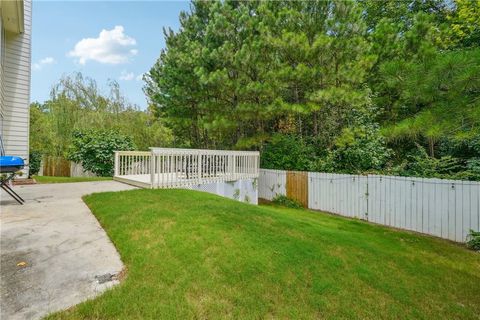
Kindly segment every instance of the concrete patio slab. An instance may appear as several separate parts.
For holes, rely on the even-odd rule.
[[[81,199],[83,195],[98,192],[127,190],[135,187],[113,181],[102,181],[61,184],[51,184],[19,186],[14,188],[27,202],[23,205],[19,205],[5,193],[0,193],[0,257],[1,261],[0,278],[0,319],[38,319],[52,312],[68,308],[96,295],[118,282],[114,277],[124,268],[117,251],[96,219]]]

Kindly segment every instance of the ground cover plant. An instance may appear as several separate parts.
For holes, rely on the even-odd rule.
[[[117,248],[126,266],[126,274],[121,284],[97,298],[60,313],[50,315],[48,319],[257,319],[261,318],[288,319],[477,319],[480,311],[480,255],[458,244],[439,239],[391,229],[358,221],[307,210],[265,205],[259,206],[245,204],[205,193],[183,190],[134,190],[122,192],[93,194],[84,198]]]
[[[470,230],[469,237],[468,235],[467,242],[467,247],[473,250],[480,251],[480,232],[475,232],[474,230]]]
[[[302,208],[302,204],[297,201],[294,199],[288,198],[287,196],[281,195],[277,195],[272,199],[272,203],[278,205],[286,207],[299,209]]]

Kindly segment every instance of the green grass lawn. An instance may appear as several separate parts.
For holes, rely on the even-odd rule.
[[[50,183],[65,183],[82,182],[101,181],[108,180],[112,180],[112,177],[63,177],[43,176],[34,176],[33,178],[39,183],[43,184]]]
[[[257,206],[240,203],[204,193],[184,190],[134,190],[122,192],[94,194],[84,198],[118,249],[126,266],[126,276],[121,284],[94,300],[83,303],[67,311],[49,316],[53,319],[259,319],[263,318],[278,319],[480,319],[480,255],[448,241],[395,230],[317,212],[266,206]]]

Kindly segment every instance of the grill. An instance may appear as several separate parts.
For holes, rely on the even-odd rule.
[[[4,173],[7,174],[6,177],[2,177],[0,184],[0,188],[6,192],[20,204],[22,204],[26,201],[18,195],[9,185],[10,181],[12,181],[17,171],[22,170],[25,166],[24,160],[22,158],[14,156],[0,156],[0,173]]]

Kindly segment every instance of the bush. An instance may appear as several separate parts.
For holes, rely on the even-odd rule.
[[[332,172],[361,173],[374,170],[383,170],[392,154],[391,150],[387,148],[385,139],[380,133],[376,125],[368,124],[356,127],[344,129],[339,137],[336,139],[334,148],[330,150],[326,157],[319,160],[315,169],[319,171]]]
[[[41,162],[42,158],[42,154],[40,152],[36,151],[32,151],[29,156],[29,175],[32,176],[38,174],[38,173],[40,170]]]
[[[81,163],[84,169],[92,172],[99,176],[113,176],[114,162],[114,151],[122,150],[126,151],[135,149],[131,138],[123,135],[113,130],[90,130],[88,131],[77,131],[73,133],[72,145],[69,150],[68,159],[77,163]]]
[[[476,251],[480,251],[480,232],[475,232],[474,230],[470,230],[470,232],[468,236],[467,237],[467,241],[466,243],[467,247],[471,249]]]
[[[296,209],[303,208],[302,204],[295,200],[287,197],[288,196],[282,195],[278,195],[273,198],[272,202],[278,205],[284,206],[290,208],[294,208]]]
[[[467,159],[466,166],[468,170],[469,171],[479,179],[476,180],[480,180],[480,158],[472,158],[468,160]]]
[[[293,135],[275,134],[265,146],[264,149],[261,153],[261,167],[267,169],[292,170],[308,171],[312,169],[313,161],[315,157],[314,149],[301,138],[297,136]]]
[[[448,155],[438,158],[430,157],[422,146],[417,145],[417,149],[414,152],[407,156],[407,160],[402,167],[397,170],[399,175],[410,176],[416,176],[430,178],[458,179],[461,180],[480,180],[480,162],[478,158],[472,158],[465,161],[462,159]]]

